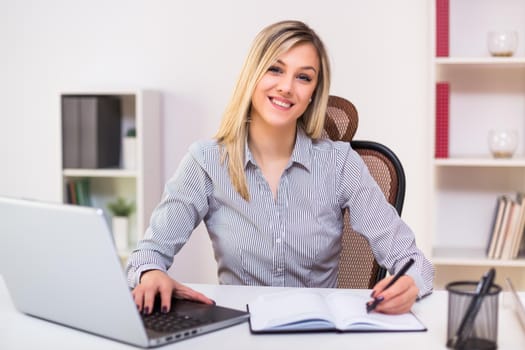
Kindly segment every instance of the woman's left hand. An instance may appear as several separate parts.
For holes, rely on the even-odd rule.
[[[399,314],[408,312],[416,301],[419,291],[412,277],[405,275],[400,278],[391,286],[387,290],[384,289],[389,282],[394,276],[388,276],[376,284],[373,289],[371,297],[376,298],[384,298],[377,306],[374,310],[377,312],[388,314]]]

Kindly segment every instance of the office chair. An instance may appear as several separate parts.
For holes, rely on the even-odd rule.
[[[358,114],[354,105],[349,101],[341,97],[330,95],[328,102],[327,112],[323,137],[327,137],[333,140],[347,141],[351,143],[353,149],[357,151],[364,161],[373,177],[385,195],[388,202],[393,206],[401,216],[405,193],[405,174],[400,161],[394,153],[387,147],[377,142],[353,140],[358,124]],[[343,233],[341,242],[342,246],[340,258],[338,277],[338,288],[348,288],[369,289],[386,276],[386,269],[377,263],[367,240],[351,228],[350,224],[348,210],[345,209]]]

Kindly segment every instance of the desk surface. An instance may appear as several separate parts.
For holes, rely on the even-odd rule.
[[[268,349],[274,350],[285,349],[346,349],[445,349],[447,316],[447,292],[437,291],[430,296],[415,304],[413,310],[428,328],[428,332],[404,333],[325,333],[254,335],[250,334],[248,323],[243,323],[229,328],[161,347],[159,349]],[[19,313],[14,307],[3,280],[0,275],[0,350],[23,349],[94,349],[101,350],[136,349],[138,348],[51,323]],[[262,293],[270,292],[269,287],[255,287],[190,284],[190,286],[204,293],[222,305],[245,310],[246,303]],[[508,296],[503,295],[500,301],[498,349],[503,350],[525,349],[525,335],[513,310],[506,301]],[[369,293],[369,291],[355,291],[359,293]],[[280,290],[272,287],[271,292]]]

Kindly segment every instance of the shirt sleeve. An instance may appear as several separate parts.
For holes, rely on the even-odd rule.
[[[395,274],[412,257],[416,262],[407,273],[413,278],[419,290],[419,298],[433,292],[434,267],[416,245],[414,233],[406,223],[401,219],[396,210],[386,199],[381,189],[369,172],[368,168],[360,156],[348,145],[348,151],[343,153],[339,178],[339,193],[343,207],[349,210],[352,228],[367,239],[378,263],[386,268],[390,274]]]
[[[188,153],[183,159],[173,177],[169,179],[165,186],[164,192],[161,201],[152,214],[149,225],[143,238],[138,243],[136,248],[129,257],[126,269],[129,285],[134,288],[139,282],[141,274],[145,271],[155,269],[167,271],[172,264],[174,256],[188,240],[191,234],[201,221],[208,211],[208,195],[211,187],[209,177],[194,155]]]

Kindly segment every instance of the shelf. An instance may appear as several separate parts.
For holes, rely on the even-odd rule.
[[[447,67],[448,66],[454,67],[455,66],[461,66],[461,67],[470,65],[475,66],[500,67],[508,67],[525,68],[525,57],[437,57],[434,62],[439,66]]]
[[[95,89],[88,88],[84,89],[69,89],[61,95],[66,96],[138,96],[145,93],[152,92],[156,91],[133,87],[131,88],[102,89],[95,88]]]
[[[62,156],[68,150],[68,162],[63,161],[66,166],[61,169],[62,185],[62,197],[64,202],[68,201],[68,189],[71,194],[71,183],[81,178],[88,179],[87,190],[91,205],[104,210],[108,225],[112,225],[111,214],[107,209],[108,203],[119,197],[135,202],[136,209],[130,217],[128,241],[128,248],[133,247],[147,229],[150,216],[162,194],[161,157],[161,115],[162,97],[160,92],[152,90],[145,90],[129,88],[116,90],[72,90],[61,92],[60,97],[62,126],[64,126],[64,114],[68,115],[72,118],[67,125],[72,140],[80,139],[90,130],[80,125],[80,118],[93,117],[91,105],[84,100],[85,104],[80,106],[80,100],[84,98],[102,97],[110,97],[112,105],[118,99],[120,124],[119,133],[112,132],[110,139],[112,142],[105,146],[112,152],[120,141],[118,163],[113,160],[102,165],[82,165],[81,149],[89,143],[78,144],[72,143],[72,147],[65,147],[62,139]],[[134,156],[133,166],[125,169],[124,138],[130,128],[135,128],[136,144],[131,149]],[[129,252],[121,255],[122,262]],[[64,106],[63,102],[66,97],[69,102]],[[101,142],[96,137],[94,142]],[[61,128],[64,135],[68,134]],[[102,113],[95,109],[96,113]],[[75,149],[79,152],[77,156]]]
[[[469,248],[447,247],[435,247],[433,250],[433,254],[432,261],[434,265],[446,266],[444,265],[453,266],[480,266],[525,267],[525,259],[523,258],[510,260],[502,259],[487,259],[484,248]]]
[[[474,158],[466,157],[464,158],[459,157],[455,158],[446,158],[434,159],[434,165],[438,167],[492,167],[496,168],[501,167],[525,167],[525,158],[499,159],[490,158],[486,157]]]
[[[133,178],[137,176],[137,170],[117,169],[72,169],[63,169],[63,175],[67,177],[90,177],[113,178]]]

